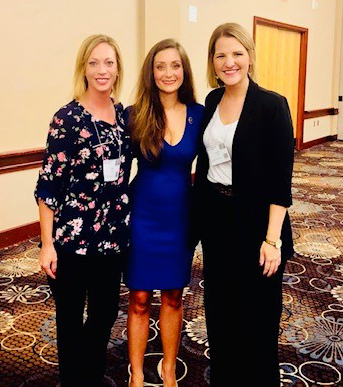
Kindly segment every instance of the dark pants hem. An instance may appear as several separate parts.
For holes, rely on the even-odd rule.
[[[68,254],[58,251],[57,271],[55,280],[47,277],[56,305],[57,342],[61,387],[74,386],[101,386],[106,366],[107,345],[110,337],[112,327],[118,315],[119,295],[122,267],[122,258],[120,254],[106,255],[94,255],[84,256],[76,254]]]
[[[274,276],[268,278],[262,274],[262,269],[259,265],[259,248],[254,255],[246,255],[247,246],[236,246],[237,239],[233,217],[233,199],[218,192],[209,189],[207,215],[204,221],[204,236],[202,240],[204,266],[205,308],[210,349],[210,383],[212,387],[219,387],[223,385],[238,385],[244,387],[262,386],[267,387],[280,387],[280,381],[278,355],[278,340],[279,326],[282,310],[282,280],[285,263],[283,262]],[[247,233],[246,238],[247,244],[253,239]],[[225,375],[228,380],[222,380]]]

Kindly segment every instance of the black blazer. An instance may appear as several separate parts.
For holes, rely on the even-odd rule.
[[[264,89],[250,80],[242,111],[233,140],[232,151],[232,178],[235,222],[237,235],[238,249],[258,260],[260,247],[266,235],[268,224],[270,203],[288,207],[292,204],[291,183],[293,165],[294,145],[293,130],[289,108],[286,98],[276,93]],[[206,227],[201,227],[202,217],[202,209],[206,204],[206,186],[208,186],[207,174],[209,166],[209,159],[203,143],[203,134],[199,140],[199,151],[194,183],[193,212],[193,242],[202,238],[201,229],[205,231]],[[226,88],[217,88],[209,93],[205,102],[205,111],[202,131],[202,135],[217,108]],[[281,251],[284,260],[293,255],[293,244],[289,217],[287,212],[282,229],[281,237],[283,244]]]

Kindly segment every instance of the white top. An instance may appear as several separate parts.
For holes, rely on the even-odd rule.
[[[212,166],[210,162],[210,164],[207,176],[208,180],[213,183],[220,183],[224,185],[232,185],[232,163],[231,159],[232,155],[232,145],[234,136],[238,121],[236,121],[230,124],[226,125],[223,124],[220,118],[219,111],[218,105],[212,118],[207,126],[203,136],[203,141],[207,150],[210,147],[215,146],[220,144],[224,144],[229,154],[230,158],[229,160],[220,164]]]

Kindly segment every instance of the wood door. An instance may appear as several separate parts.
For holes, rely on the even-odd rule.
[[[301,33],[271,26],[257,24],[255,34],[257,73],[257,80],[260,85],[265,88],[279,93],[287,98],[290,108],[294,129],[294,137],[296,137],[298,108],[300,48],[301,37]]]
[[[288,86],[280,86],[280,80],[277,81],[278,84],[272,85],[270,88],[283,94],[287,97],[291,106],[296,143],[296,149],[299,150],[303,148],[303,139],[305,104],[306,74],[307,61],[308,29],[303,27],[288,24],[277,21],[254,16],[253,28],[255,44],[257,43],[257,55],[262,56],[260,70],[262,72],[264,67],[267,74],[265,78],[277,79],[281,78]],[[264,39],[258,38],[259,42],[256,41],[257,29],[262,26],[266,26],[274,29],[272,34],[269,29]],[[286,32],[294,32],[300,35],[300,46],[298,50],[297,38],[293,34],[291,40]],[[298,75],[298,95],[297,104],[294,90],[296,75]],[[271,54],[263,61],[263,52],[269,52]],[[262,85],[263,83],[263,74],[260,74]],[[296,56],[299,52],[299,58]],[[296,67],[298,62],[298,70]],[[295,60],[294,55],[297,57]],[[289,70],[286,69],[290,66]],[[293,79],[292,75],[295,75]]]

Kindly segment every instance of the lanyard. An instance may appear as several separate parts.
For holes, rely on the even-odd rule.
[[[121,136],[118,128],[118,136],[115,131],[112,127],[112,132],[118,144],[119,148],[119,152],[118,159],[122,158],[121,157],[121,143],[122,145]],[[108,141],[103,143],[101,143],[101,141],[99,133],[95,120],[94,121],[92,120],[96,131],[99,142],[99,144],[93,146],[93,148],[98,146],[102,146],[104,145],[113,143],[112,141]],[[102,155],[102,159],[104,160],[103,156],[103,152]],[[118,127],[118,125],[116,126]]]
[[[83,107],[82,108],[81,118],[82,117],[87,113],[91,115],[91,121],[93,122],[97,135],[99,142],[99,144],[92,146],[92,148],[96,148],[96,147],[108,144],[112,144],[113,142],[114,141],[109,141],[102,143],[101,142],[100,136],[98,130],[95,120],[94,116],[87,112],[85,108],[78,102],[79,106]],[[121,144],[122,146],[121,136],[119,130],[118,128],[118,135],[118,137],[116,134],[114,129],[112,128],[111,127],[114,137],[115,137],[119,147],[119,154],[118,159],[120,159],[121,155]],[[102,154],[102,160],[104,160],[103,153]],[[118,125],[117,124],[117,129],[118,127]]]

